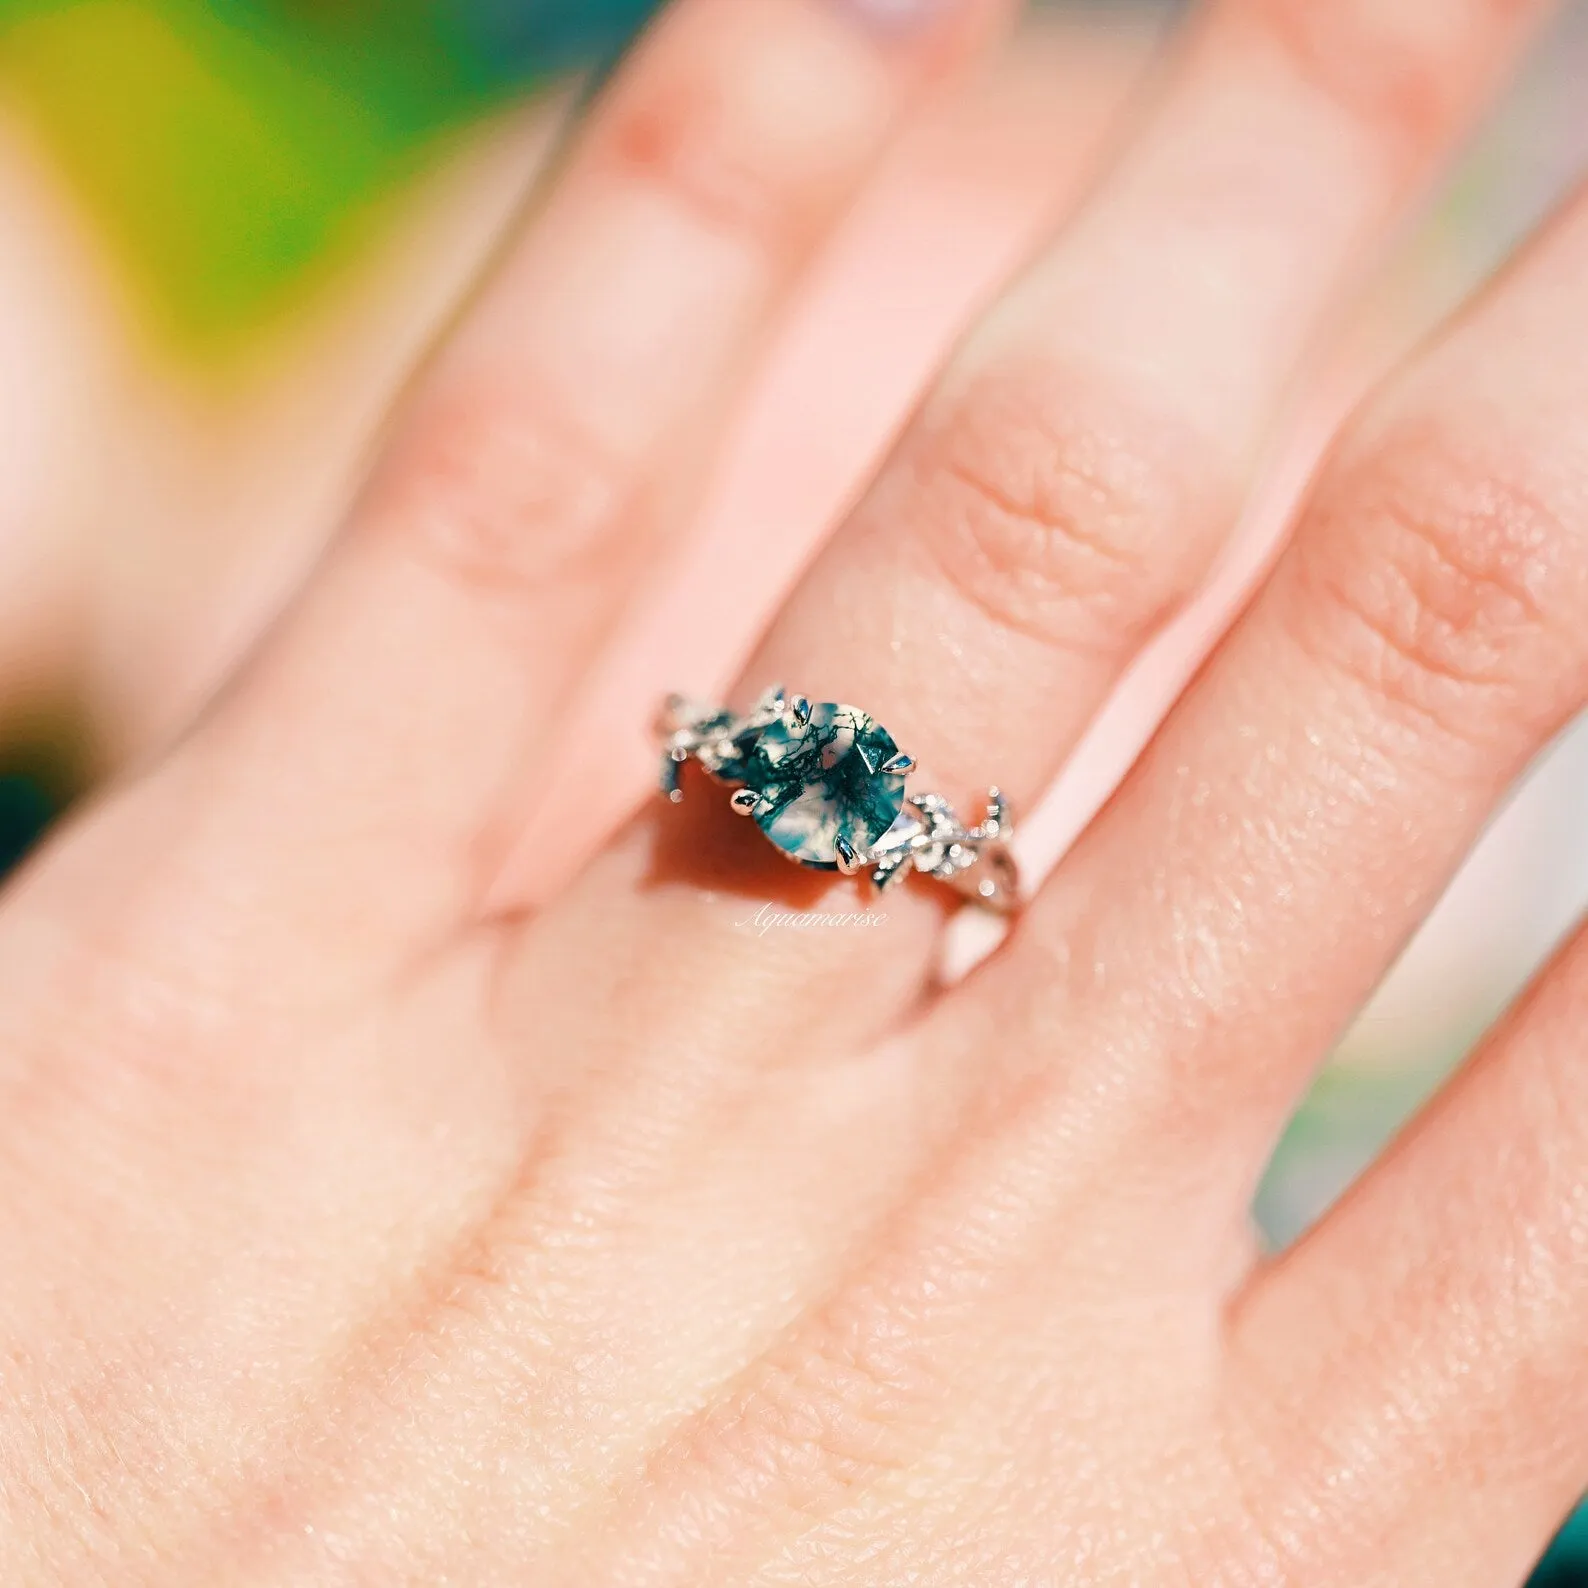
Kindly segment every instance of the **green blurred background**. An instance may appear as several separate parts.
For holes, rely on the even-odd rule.
[[[366,235],[385,203],[461,127],[513,97],[617,48],[650,9],[650,0],[189,0],[0,0],[0,75],[7,93],[45,132],[52,152],[97,219],[166,335],[202,349],[248,335]]]
[[[33,135],[112,264],[148,342],[187,368],[220,368],[268,341],[332,280],[379,244],[410,189],[485,121],[569,74],[598,69],[645,18],[649,0],[0,0],[0,101]],[[1288,1240],[1314,1218],[1456,1061],[1574,907],[1577,894],[1559,878],[1585,880],[1580,845],[1564,856],[1588,772],[1581,736],[1556,753],[1561,773],[1526,799],[1489,840],[1467,886],[1467,902],[1501,921],[1485,938],[1437,928],[1339,1053],[1286,1138],[1260,1197],[1259,1216],[1274,1241]],[[1510,120],[1471,159],[1434,220],[1439,257],[1478,261],[1497,251],[1545,202],[1559,162],[1584,141],[1582,128],[1554,124],[1580,96],[1584,48],[1543,53]],[[17,861],[85,781],[90,758],[57,717],[21,718],[0,735],[0,875]],[[1588,1513],[1570,1526],[1535,1577],[1538,1585],[1588,1584]],[[1558,885],[1539,910],[1527,890],[1548,877]]]

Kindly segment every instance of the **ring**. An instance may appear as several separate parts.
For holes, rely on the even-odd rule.
[[[682,767],[693,759],[718,783],[736,786],[730,804],[736,813],[751,818],[782,855],[805,867],[854,875],[868,868],[879,892],[898,884],[913,870],[948,884],[982,907],[1007,915],[1019,908],[1019,874],[1008,844],[1012,830],[1009,803],[996,787],[990,790],[984,820],[972,827],[961,822],[947,800],[934,793],[906,793],[906,780],[916,763],[871,716],[849,705],[812,702],[776,688],[745,714],[698,706],[677,695],[668,698],[657,718],[656,732],[663,751],[661,789],[670,802],[683,800]]]

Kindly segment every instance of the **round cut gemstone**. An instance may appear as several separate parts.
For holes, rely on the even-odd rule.
[[[786,717],[764,729],[743,764],[738,778],[762,798],[754,818],[768,838],[795,861],[820,869],[837,869],[840,839],[863,855],[892,827],[904,806],[905,774],[881,769],[899,754],[894,739],[865,713],[846,705],[828,703],[814,706],[808,723],[801,727]]]

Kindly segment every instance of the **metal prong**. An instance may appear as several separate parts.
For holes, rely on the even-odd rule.
[[[733,793],[730,800],[730,806],[735,813],[744,816],[753,816],[761,805],[761,795],[751,788],[740,788]]]
[[[860,871],[866,863],[865,858],[855,850],[846,838],[840,836],[836,841],[837,862],[839,871],[844,875],[851,876]]]
[[[914,770],[917,764],[914,758],[907,753],[900,751],[879,767],[879,772],[883,774],[906,774]]]
[[[985,836],[1007,840],[1011,835],[1013,823],[1010,805],[1006,797],[998,787],[990,788],[986,814],[981,830]]]
[[[796,695],[787,702],[787,713],[796,727],[802,728],[807,727],[811,719],[813,708],[808,698],[801,695]]]

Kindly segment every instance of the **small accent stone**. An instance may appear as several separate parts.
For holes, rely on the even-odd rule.
[[[891,736],[863,712],[846,705],[827,703],[814,706],[808,722],[802,726],[786,717],[762,730],[739,770],[719,774],[758,792],[764,803],[754,818],[769,839],[792,858],[815,869],[837,870],[840,838],[864,857],[893,825],[903,809],[905,775],[881,770],[899,751]]]

